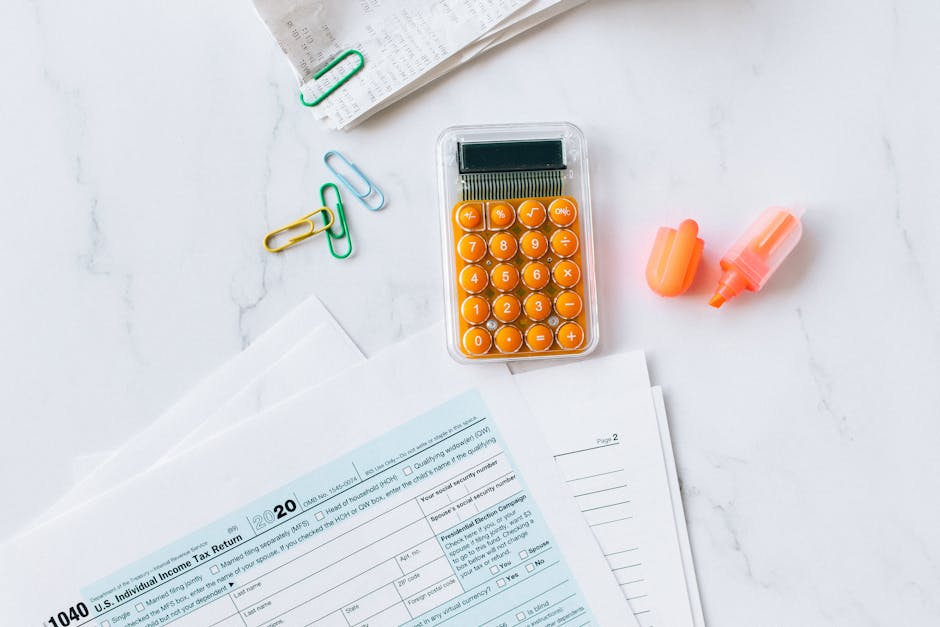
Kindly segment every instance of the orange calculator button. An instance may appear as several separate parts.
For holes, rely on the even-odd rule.
[[[515,220],[515,215],[512,206],[504,202],[492,202],[488,204],[489,210],[489,225],[491,230],[498,230],[507,228],[513,224]]]
[[[565,257],[569,257],[575,253],[578,249],[578,237],[574,232],[568,229],[559,229],[552,234],[551,239],[551,247],[554,252],[560,256]]]
[[[467,265],[461,271],[459,277],[459,285],[467,292],[473,294],[478,293],[485,289],[488,283],[488,279],[486,271],[480,265]]]
[[[548,241],[544,234],[538,231],[526,231],[519,240],[522,254],[531,259],[537,259],[541,257],[547,252],[548,246]]]
[[[524,307],[527,317],[536,322],[544,320],[550,315],[552,307],[550,299],[544,294],[535,292],[528,295],[524,302]]]
[[[580,325],[575,322],[568,321],[561,325],[557,332],[557,340],[560,346],[566,349],[575,349],[580,347],[584,340],[584,332]]]
[[[498,350],[502,353],[513,353],[517,351],[521,348],[523,341],[522,333],[515,326],[507,325],[498,329],[495,334],[495,343]]]
[[[482,203],[476,202],[471,203],[466,203],[460,206],[457,211],[457,223],[465,230],[482,230],[483,226],[483,208]]]
[[[508,323],[516,320],[519,316],[521,312],[521,305],[517,297],[511,294],[502,294],[493,301],[493,314],[495,318],[502,322]]]
[[[555,264],[552,270],[553,276],[555,283],[564,288],[570,288],[575,286],[580,279],[580,267],[573,261],[565,259]]]
[[[502,232],[494,235],[490,238],[489,249],[493,257],[500,261],[507,261],[513,258],[517,252],[518,246],[516,239],[509,233]]]
[[[480,296],[471,296],[462,301],[460,309],[462,318],[472,325],[482,324],[487,319],[490,309],[488,301],[484,298]]]
[[[492,344],[492,339],[488,331],[480,327],[472,327],[464,333],[463,340],[463,345],[466,352],[472,355],[482,355],[488,352]]]
[[[534,200],[526,200],[518,207],[518,220],[525,226],[531,228],[538,228],[543,224],[546,218],[546,210],[544,206],[541,202]]]
[[[549,218],[554,225],[561,227],[566,227],[572,225],[577,218],[577,209],[571,200],[564,198],[558,198],[551,203],[549,207]]]
[[[526,331],[526,343],[531,350],[536,351],[544,351],[551,347],[553,340],[552,330],[547,326],[543,324],[532,324]]]
[[[512,290],[518,285],[519,279],[519,272],[517,268],[511,264],[501,263],[495,266],[492,271],[492,284],[499,290],[504,292]]]
[[[486,255],[487,246],[481,235],[471,234],[466,234],[458,242],[457,247],[457,251],[460,257],[467,262],[474,263],[483,259]]]
[[[545,264],[535,261],[525,265],[522,272],[522,278],[523,282],[529,289],[534,291],[543,289],[548,284],[550,277],[550,273],[548,268]]]
[[[554,306],[556,311],[561,317],[570,319],[578,316],[582,312],[583,306],[581,297],[575,291],[562,291],[555,299]]]

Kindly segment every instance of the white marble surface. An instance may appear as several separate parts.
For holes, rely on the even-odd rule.
[[[459,123],[567,119],[583,127],[590,143],[604,352],[646,347],[654,380],[665,387],[705,609],[711,625],[940,625],[940,182],[940,4],[922,1],[753,0],[592,2],[445,78],[346,135],[324,131],[297,102],[294,78],[247,1],[5,0],[0,6],[0,264],[3,274],[0,314],[0,499],[0,536],[20,528],[70,486],[73,458],[116,447],[311,292],[318,294],[368,355],[442,317],[433,144],[442,127]],[[346,263],[333,261],[319,242],[273,257],[259,247],[263,232],[315,205],[314,193],[326,174],[319,157],[330,147],[344,150],[386,188],[391,205],[378,215],[348,203],[358,254]],[[719,312],[705,306],[720,252],[761,208],[776,202],[795,202],[807,207],[805,240],[761,295],[743,295]],[[656,226],[696,217],[707,241],[706,260],[691,295],[672,302],[655,298],[644,285],[643,264]]]

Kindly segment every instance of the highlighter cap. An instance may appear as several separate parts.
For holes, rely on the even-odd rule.
[[[751,291],[759,291],[798,243],[802,234],[802,226],[800,218],[804,211],[775,206],[767,209],[752,223],[744,233],[728,250],[722,259],[721,265],[724,270],[734,269],[742,274],[747,283],[746,288]]]
[[[665,297],[677,296],[687,291],[693,280],[703,251],[704,243],[702,239],[697,237],[698,225],[694,220],[688,219],[682,222],[677,229],[662,227],[658,230],[646,269],[646,277],[649,287],[658,294]]]

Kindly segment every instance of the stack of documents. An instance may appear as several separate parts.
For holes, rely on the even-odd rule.
[[[254,0],[258,12],[290,62],[299,80],[304,100],[312,104],[358,64],[358,57],[349,57],[316,80],[317,75],[332,61],[348,50],[358,50],[365,59],[364,68],[352,79],[313,108],[316,117],[335,129],[348,128],[483,52],[548,19],[586,0],[370,0],[366,3],[337,0]]]
[[[642,352],[600,357],[513,375],[504,365],[459,366],[450,359],[443,345],[443,330],[436,326],[367,360],[317,300],[312,298],[198,387],[147,429],[88,475],[40,524],[0,547],[0,625],[144,626],[405,625],[637,625],[702,626],[703,620],[660,389],[651,389]]]

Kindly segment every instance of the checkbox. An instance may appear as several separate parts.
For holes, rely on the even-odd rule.
[[[214,575],[219,573],[220,569],[217,565],[214,565],[210,567],[210,573]]]
[[[491,574],[495,574],[499,571],[499,567],[494,565],[490,569]]]
[[[145,607],[143,603],[137,603],[135,607],[135,608],[138,613],[144,611]]]
[[[408,475],[412,474],[413,471],[411,466],[405,466],[403,470],[404,475],[408,476]]]
[[[323,512],[322,511],[318,511],[315,515],[316,520],[319,521],[323,520],[325,516]]]
[[[516,617],[518,621],[522,621],[525,620],[526,616],[524,612],[521,612],[517,613]]]
[[[99,627],[111,627],[110,621],[106,620],[105,620],[100,623],[99,622]]]
[[[519,555],[520,559],[526,559],[528,556],[528,551],[524,550],[523,550],[519,552]]]
[[[533,572],[535,568],[533,563],[530,563],[526,565],[526,571],[529,572]]]
[[[498,587],[504,587],[506,584],[506,580],[501,578],[497,582]]]

